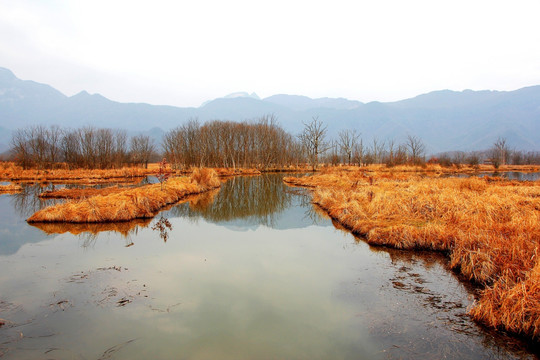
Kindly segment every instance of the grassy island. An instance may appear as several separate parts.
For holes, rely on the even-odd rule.
[[[152,217],[161,209],[166,206],[177,202],[189,195],[201,193],[220,186],[220,182],[214,170],[208,169],[195,169],[190,177],[179,177],[171,178],[162,184],[151,184],[118,192],[114,191],[106,195],[98,195],[54,205],[38,211],[26,220],[30,223],[41,222],[94,223],[124,221]]]

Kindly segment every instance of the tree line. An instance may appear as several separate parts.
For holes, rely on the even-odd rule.
[[[505,137],[499,137],[494,143],[490,149],[479,151],[469,151],[471,152],[457,151],[443,152],[432,158],[431,161],[435,161],[443,166],[460,165],[469,165],[474,166],[483,163],[490,164],[497,168],[501,165],[536,165],[540,164],[540,152],[536,151],[522,151],[510,148]]]
[[[300,162],[303,160],[302,148],[297,140],[278,125],[275,117],[269,114],[254,121],[233,122],[216,120],[208,122],[202,125],[195,119],[167,132],[164,136],[162,144],[164,155],[174,168],[183,169],[194,166],[203,167],[235,167],[266,169],[273,167],[279,167]]]
[[[53,168],[62,163],[71,168],[104,169],[121,167],[126,165],[147,167],[149,162],[165,157],[174,169],[188,169],[192,167],[218,167],[270,169],[293,165],[310,165],[314,170],[322,163],[335,165],[340,164],[356,165],[383,164],[390,166],[405,164],[423,165],[426,161],[426,147],[421,138],[408,134],[401,143],[392,139],[382,140],[375,138],[366,143],[357,130],[341,130],[336,138],[329,139],[326,125],[317,117],[303,124],[303,131],[295,137],[279,126],[275,115],[266,115],[254,120],[239,122],[215,120],[201,124],[196,118],[165,133],[159,149],[149,135],[128,136],[125,130],[92,127],[88,126],[76,129],[67,129],[56,126],[36,125],[17,130],[12,134],[11,149],[12,158],[24,168]],[[495,167],[506,164],[540,164],[540,153],[511,150],[504,138],[498,138],[491,149],[480,152],[450,152],[442,153],[428,160],[442,165],[492,163]]]
[[[152,139],[146,135],[139,135],[128,138],[126,130],[116,130],[105,128],[97,128],[89,126],[77,129],[66,129],[55,125],[51,126],[36,125],[17,130],[12,134],[11,147],[11,154],[15,161],[25,169],[33,168],[48,169],[57,167],[61,162],[71,168],[102,169],[116,168],[128,165],[136,165],[147,166],[155,150],[155,146]]]

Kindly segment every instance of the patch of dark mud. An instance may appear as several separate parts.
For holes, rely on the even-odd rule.
[[[54,294],[55,298],[67,298],[63,304],[74,306],[74,301],[83,302],[86,306],[88,303],[102,307],[109,306],[123,307],[140,299],[148,298],[148,290],[147,286],[136,279],[129,279],[129,273],[128,268],[119,266],[111,266],[107,267],[100,267],[90,271],[83,271],[72,275],[66,279],[62,290]],[[75,298],[70,300],[70,296]]]
[[[486,348],[492,350],[484,354],[486,358],[517,359],[539,359],[537,351],[526,342],[514,336],[483,327],[472,321],[468,314],[469,309],[478,295],[479,288],[463,280],[449,268],[447,258],[442,254],[430,252],[414,252],[391,249],[376,248],[375,251],[386,251],[391,258],[390,275],[387,283],[380,285],[385,294],[395,297],[395,302],[401,304],[402,308],[395,309],[396,314],[410,312],[402,323],[396,324],[389,319],[385,320],[374,319],[371,330],[372,334],[386,339],[388,345],[383,351],[389,358],[453,358],[468,357],[468,339],[477,337]],[[410,341],[410,336],[403,335],[417,330],[417,341]],[[425,322],[425,331],[415,329],[415,323]],[[450,273],[454,281],[444,284],[444,278]]]

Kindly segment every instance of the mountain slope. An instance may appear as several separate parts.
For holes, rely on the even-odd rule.
[[[263,99],[264,101],[283,106],[293,110],[302,111],[319,108],[327,108],[339,110],[351,110],[360,107],[363,103],[342,98],[327,98],[312,99],[305,96],[280,94],[278,95],[274,95]]]
[[[153,130],[153,134],[159,134],[184,123],[191,118],[198,118],[201,123],[212,119],[239,121],[254,119],[269,114],[275,115],[282,126],[293,135],[302,131],[303,123],[317,117],[328,126],[328,135],[335,138],[341,129],[357,129],[366,145],[372,144],[374,138],[380,142],[393,139],[398,143],[403,141],[408,134],[416,135],[426,143],[428,152],[455,150],[475,150],[489,148],[498,137],[506,137],[511,148],[540,151],[540,86],[534,86],[512,91],[477,91],[467,90],[460,92],[446,90],[436,91],[400,101],[387,103],[373,102],[365,104],[353,100],[324,98],[316,99],[295,95],[275,95],[261,100],[255,94],[239,93],[207,102],[198,108],[184,108],[136,103],[121,103],[110,100],[98,94],[91,95],[84,91],[69,98],[48,85],[17,79],[10,70],[0,68],[0,152],[4,151],[11,130],[33,124],[55,124],[67,127],[93,126],[125,129],[134,132]]]

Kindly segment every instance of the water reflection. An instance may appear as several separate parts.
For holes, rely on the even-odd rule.
[[[155,231],[159,232],[160,239],[161,237],[165,243],[167,240],[169,236],[169,231],[172,230],[172,225],[169,220],[161,215],[158,221],[157,220],[151,228]]]
[[[232,178],[225,182],[221,188],[198,195],[191,196],[174,205],[167,208],[161,213],[161,219],[172,217],[184,217],[196,221],[201,218],[211,222],[238,229],[251,229],[261,225],[272,227],[287,228],[305,227],[314,224],[319,224],[326,216],[311,205],[311,200],[304,189],[292,188],[284,185],[280,174],[269,174],[255,177],[238,177]],[[148,226],[152,219],[142,219],[126,222],[116,222],[95,224],[51,223],[34,223],[30,225],[43,231],[47,234],[62,233],[69,233],[82,236],[86,233],[93,234],[109,231],[115,231],[127,237],[137,233],[138,229]],[[57,185],[49,183],[43,184],[24,185],[23,192],[10,196],[11,205],[22,218],[29,218],[35,211],[65,200],[59,199],[42,199],[38,196],[45,191],[52,191],[63,187],[80,189],[81,185]],[[160,237],[166,241],[166,232],[160,232]],[[157,227],[164,225],[164,220],[158,220]],[[277,221],[282,216],[284,220]]]
[[[195,206],[177,206],[170,210],[170,214],[179,217],[201,217],[212,222],[226,222],[239,219],[244,219],[250,223],[259,223],[269,226],[275,222],[274,216],[290,205],[291,201],[291,197],[288,193],[281,191],[283,186],[281,178],[276,176],[260,176],[256,177],[235,177],[230,179],[222,185],[218,195],[213,201],[203,200]]]
[[[449,174],[445,174],[441,177],[455,177],[459,178],[480,177],[498,177],[509,180],[524,181],[536,181],[540,179],[540,172],[481,172],[477,173],[463,173]]]
[[[331,226],[331,221],[320,214],[302,190],[283,186],[278,175],[225,183],[223,189],[187,199],[187,204],[173,206],[154,218],[128,223],[92,224],[43,224],[46,232],[70,232],[63,235],[46,237],[42,231],[25,223],[12,211],[7,211],[9,223],[17,223],[18,229],[39,233],[40,243],[22,247],[16,254],[0,257],[0,313],[11,322],[0,329],[0,354],[5,358],[51,358],[122,359],[145,358],[161,359],[182,358],[194,359],[287,358],[329,359],[436,358],[534,358],[528,352],[511,349],[503,343],[509,339],[478,328],[466,315],[469,294],[455,276],[448,272],[445,259],[438,255],[374,248]],[[27,238],[27,234],[12,233],[5,243]],[[9,197],[1,196],[0,206],[9,205]],[[243,190],[231,189],[226,184],[239,185]],[[191,218],[177,217],[180,209]],[[227,208],[222,197],[235,205]],[[256,229],[257,220],[267,224]],[[229,216],[218,211],[232,211]],[[277,194],[258,194],[273,191]]]
[[[171,217],[183,217],[196,221],[201,218],[207,221],[239,230],[253,229],[261,225],[282,229],[308,226],[318,222],[322,217],[311,205],[311,201],[305,190],[291,188],[283,184],[282,175],[278,174],[267,174],[255,177],[240,177],[232,178],[223,184],[220,190],[205,194],[185,204],[181,204],[170,209],[167,215]]]
[[[139,228],[143,228],[148,226],[153,219],[135,219],[130,221],[120,222],[94,223],[30,223],[29,225],[37,228],[48,234],[55,234],[70,233],[76,235],[84,233],[97,234],[100,232],[109,231],[114,231],[119,233],[126,237],[137,234]]]
[[[52,184],[45,184],[40,183],[36,184],[23,184],[23,189],[20,193],[12,194],[10,197],[13,209],[19,213],[22,217],[26,218],[30,216],[35,212],[41,209],[57,202],[57,200],[42,200],[38,197],[43,191],[58,189],[59,187]]]
[[[535,181],[540,179],[540,172],[533,172],[529,173],[523,172],[494,172],[492,173],[486,173],[479,175],[482,176],[488,176],[499,177],[504,178],[509,180],[526,181]]]
[[[389,257],[390,261],[381,271],[387,273],[386,281],[382,281],[380,286],[388,300],[396,304],[408,304],[405,309],[389,307],[374,307],[364,314],[371,324],[372,333],[382,343],[388,358],[494,358],[498,359],[517,358],[534,359],[534,349],[520,339],[506,336],[491,329],[480,327],[472,321],[467,314],[468,307],[481,290],[466,280],[458,282],[460,276],[454,275],[452,281],[448,281],[448,275],[451,271],[448,266],[448,262],[444,255],[437,253],[404,251],[388,248],[371,247],[371,251]],[[480,340],[485,350],[483,356],[473,355],[473,345],[464,340],[474,338]],[[422,317],[438,319],[432,322],[426,320],[424,328],[414,326]],[[443,334],[440,323],[452,331]],[[467,289],[468,297],[463,296],[463,289]],[[397,316],[401,319],[398,324],[394,320]],[[411,337],[422,340],[411,342]],[[405,348],[408,354],[404,356],[402,352]]]

